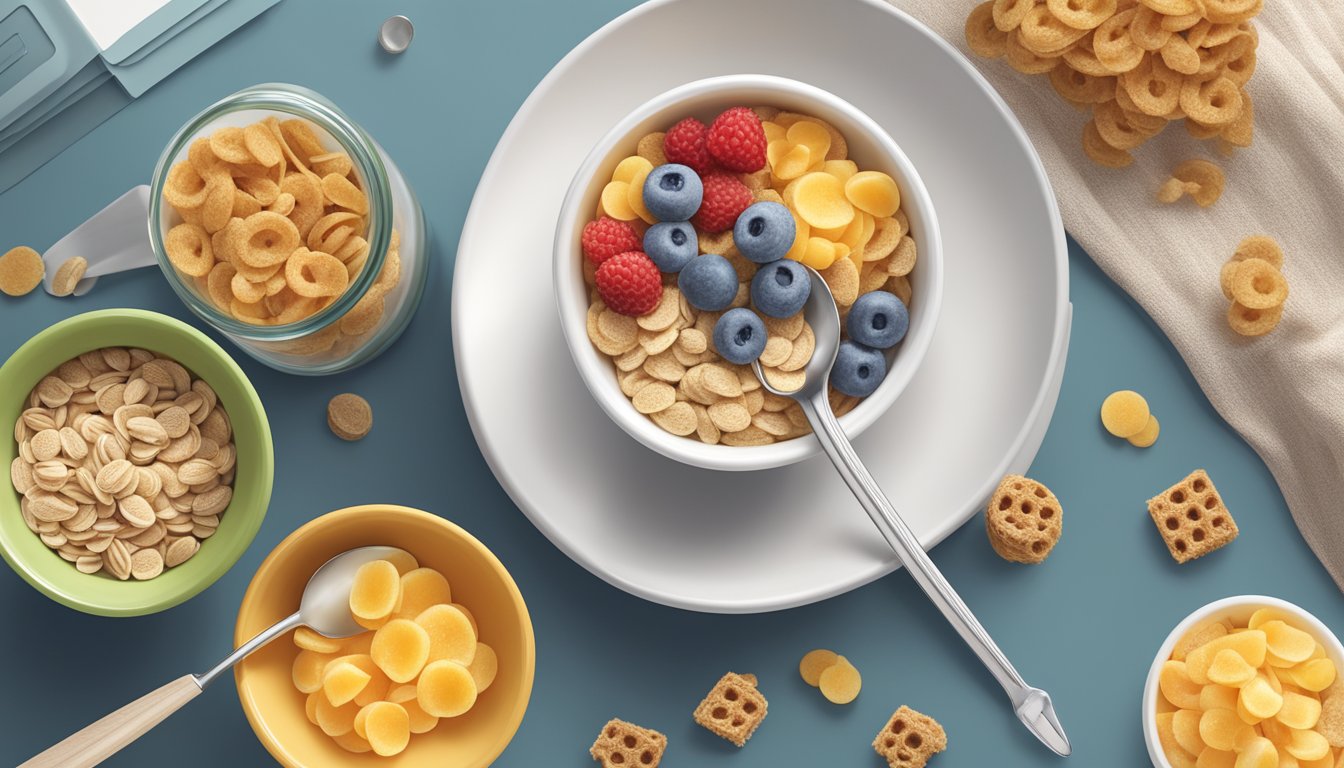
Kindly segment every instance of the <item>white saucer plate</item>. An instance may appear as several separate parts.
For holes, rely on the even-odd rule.
[[[691,610],[745,614],[786,608],[841,594],[896,569],[896,559],[824,457],[760,473],[718,473],[679,464],[640,445],[615,426],[589,396],[570,358],[555,315],[550,256],[555,223],[570,179],[596,141],[638,104],[681,83],[716,75],[756,73],[796,78],[832,92],[868,113],[892,135],[922,174],[938,214],[945,251],[944,305],[926,361],[895,405],[855,443],[859,453],[925,547],[931,547],[974,515],[1003,473],[1025,471],[1041,444],[1062,380],[1070,316],[1065,238],[1056,205],[1039,159],[1006,105],[960,54],[918,22],[878,0],[780,3],[776,0],[656,0],[619,17],[579,45],[536,87],[501,137],[479,184],[461,235],[454,276],[452,319],[456,366],[470,424],[488,464],[516,504],[557,547],[603,580],[646,599]],[[770,45],[743,43],[742,29]]]

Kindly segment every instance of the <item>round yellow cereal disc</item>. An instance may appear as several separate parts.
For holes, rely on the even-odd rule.
[[[491,646],[481,643],[476,647],[476,653],[472,661],[467,667],[477,687],[478,693],[483,692],[493,683],[498,671],[498,656]]]
[[[359,440],[368,434],[373,424],[372,408],[366,399],[351,393],[344,393],[334,396],[329,402],[327,410],[328,426],[337,436],[348,441]]]
[[[45,274],[45,265],[40,255],[34,250],[26,246],[19,246],[10,250],[0,257],[0,291],[10,296],[22,296],[34,290],[41,282]]]
[[[874,217],[883,218],[892,216],[900,206],[901,198],[899,189],[895,181],[887,174],[875,171],[862,171],[851,176],[844,182],[844,193],[849,202],[862,211]]]
[[[807,684],[813,687],[817,687],[822,672],[837,663],[839,656],[832,651],[825,649],[815,649],[804,655],[799,664],[799,671],[802,678]]]
[[[793,146],[806,146],[813,163],[824,161],[830,151],[832,142],[831,133],[821,123],[811,119],[802,119],[789,126],[786,130],[785,135],[786,140]]]
[[[845,185],[832,175],[818,171],[803,175],[790,184],[792,205],[797,214],[811,227],[825,229],[846,227],[854,218],[854,207],[845,196]],[[786,193],[785,198],[789,199],[790,195]]]
[[[409,619],[394,619],[376,630],[369,655],[389,679],[397,683],[411,682],[419,673],[429,658],[431,640],[424,628]]]
[[[425,667],[417,682],[417,701],[424,713],[439,717],[456,717],[471,709],[477,699],[477,691],[474,680],[466,667],[451,661],[433,661]]]
[[[615,219],[626,221],[632,220],[638,217],[637,213],[629,205],[630,185],[623,181],[611,181],[604,188],[601,195],[601,207],[603,212]]]
[[[856,699],[860,692],[862,685],[862,679],[858,670],[843,656],[838,656],[836,663],[821,672],[818,679],[818,686],[827,700],[835,704],[847,704]]]
[[[1266,235],[1253,235],[1247,237],[1240,242],[1236,249],[1233,257],[1233,261],[1243,261],[1251,259],[1260,259],[1269,263],[1277,269],[1282,269],[1284,259],[1282,250],[1274,239]]]
[[[1285,301],[1288,295],[1288,285],[1279,270],[1264,260],[1253,258],[1239,262],[1239,266],[1231,280],[1231,291],[1235,301],[1248,308],[1264,310],[1279,306]]]
[[[88,265],[86,258],[79,256],[69,258],[59,266],[53,278],[51,289],[53,295],[60,297],[68,296],[72,294],[85,273]]]
[[[623,159],[616,167],[612,174],[611,180],[629,183],[633,185],[634,180],[642,176],[647,176],[653,169],[653,164],[647,159],[638,155],[633,155]]]
[[[1160,424],[1158,420],[1155,416],[1150,415],[1147,425],[1138,433],[1127,438],[1130,443],[1136,447],[1145,448],[1152,446],[1156,441],[1160,433]]]
[[[378,701],[370,704],[360,712],[365,737],[375,754],[385,757],[396,755],[405,750],[411,736],[409,716],[407,712],[401,705],[385,701]]]
[[[171,264],[182,273],[194,277],[202,277],[208,275],[215,263],[211,238],[204,228],[194,224],[185,223],[174,226],[164,238],[164,249]]]
[[[1283,303],[1264,309],[1248,307],[1234,300],[1228,311],[1228,321],[1233,330],[1242,336],[1260,336],[1268,333],[1274,329],[1282,318],[1283,308]],[[1241,274],[1239,269],[1236,274]]]
[[[1104,400],[1100,412],[1103,425],[1108,432],[1117,437],[1126,438],[1139,434],[1147,425],[1151,414],[1148,404],[1139,393],[1129,390],[1122,390],[1113,393]]]
[[[357,570],[353,580],[349,600],[351,612],[355,617],[372,620],[384,618],[393,612],[400,600],[401,592],[400,574],[390,562],[380,560],[364,564]]]
[[[413,623],[426,634],[426,657],[429,662],[447,660],[466,666],[472,662],[477,649],[476,635],[471,623],[461,611],[447,604],[439,604],[428,607],[416,617]]]

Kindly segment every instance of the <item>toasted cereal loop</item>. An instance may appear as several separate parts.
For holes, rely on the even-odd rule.
[[[877,754],[887,761],[891,768],[924,768],[932,757],[947,748],[946,732],[936,720],[902,704],[874,738],[872,745]]]
[[[1204,470],[1196,470],[1180,482],[1148,501],[1148,510],[1172,556],[1179,563],[1185,563],[1215,550],[1234,540],[1238,534],[1237,526]]]
[[[1133,158],[1128,151],[1113,147],[1106,143],[1099,132],[1095,121],[1089,121],[1084,128],[1082,145],[1086,155],[1098,164],[1108,168],[1117,169],[1127,167],[1133,163]]]
[[[1229,308],[1228,317],[1229,324],[1233,331],[1243,336],[1254,337],[1265,335],[1276,328],[1283,315],[1283,304],[1267,309],[1253,309],[1237,303],[1233,302]]]
[[[195,277],[207,276],[214,265],[214,260],[211,239],[205,229],[197,225],[184,223],[175,226],[165,235],[164,248],[170,262],[177,269],[185,274]]]
[[[719,680],[695,709],[693,717],[696,723],[740,748],[748,741],[768,714],[768,702],[757,688],[757,681],[754,675],[745,675],[729,672]]]
[[[641,727],[619,719],[612,719],[605,724],[590,749],[590,756],[605,768],[622,768],[629,766],[657,768],[667,747],[667,736],[657,731]]]
[[[291,290],[300,296],[316,298],[337,296],[344,292],[349,282],[349,275],[344,264],[332,255],[321,252],[310,251],[305,247],[299,247],[284,263],[285,278]]]
[[[342,439],[349,441],[360,440],[368,434],[373,424],[373,416],[371,408],[366,399],[351,393],[345,393],[334,396],[329,402],[327,412],[328,425],[332,432]]]
[[[1238,303],[1248,308],[1265,310],[1282,305],[1288,295],[1288,285],[1279,270],[1269,263],[1260,259],[1250,258],[1236,263],[1240,265],[1232,276],[1230,287],[1233,299]]]
[[[10,296],[21,296],[30,292],[40,284],[45,274],[45,266],[40,255],[34,249],[24,246],[18,246],[0,256],[0,291]]]
[[[1103,401],[1100,412],[1103,425],[1115,437],[1127,438],[1138,434],[1147,426],[1150,415],[1150,409],[1145,399],[1136,392],[1129,390],[1115,391]]]
[[[284,263],[301,244],[298,230],[289,218],[274,212],[260,211],[244,219],[239,228],[235,243],[238,258],[247,266],[259,269],[274,267]]]
[[[1237,247],[1233,257],[1233,261],[1243,261],[1251,259],[1260,259],[1267,262],[1277,269],[1282,269],[1284,260],[1281,248],[1273,238],[1265,235],[1252,235],[1242,240]]]
[[[440,660],[429,663],[422,672],[417,683],[417,702],[425,713],[439,717],[455,717],[471,709],[477,699],[477,692],[473,678],[465,667],[452,661]]]
[[[390,562],[380,560],[364,564],[357,570],[352,583],[349,601],[351,612],[355,617],[373,621],[385,618],[395,610],[401,598],[401,578],[396,569]]]
[[[51,290],[53,295],[60,297],[71,295],[79,282],[83,277],[87,268],[87,260],[79,255],[69,258],[59,266],[52,282]]]
[[[1006,475],[991,496],[986,508],[986,528],[990,544],[997,554],[1009,561],[1027,564],[1039,564],[1049,556],[1062,534],[1062,505],[1049,489],[1037,481],[1018,475]]]
[[[1223,171],[1216,165],[1208,161],[1196,159],[1183,162],[1172,172],[1172,176],[1163,186],[1159,193],[1159,200],[1170,203],[1187,193],[1201,207],[1208,207],[1214,204],[1221,196],[1225,183]]]
[[[996,26],[993,16],[994,0],[987,0],[974,8],[968,16],[965,26],[964,33],[968,45],[976,54],[986,58],[998,58],[1004,55],[1006,48],[1007,34]]]
[[[431,647],[431,637],[422,625],[407,619],[394,619],[376,630],[370,649],[370,657],[392,682],[405,683],[414,679],[429,659]]]
[[[1145,448],[1152,446],[1156,441],[1160,433],[1160,424],[1158,420],[1155,416],[1150,415],[1148,423],[1140,432],[1127,438],[1130,443],[1136,447]]]

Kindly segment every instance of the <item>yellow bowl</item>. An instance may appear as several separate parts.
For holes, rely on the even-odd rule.
[[[235,646],[295,611],[308,578],[326,560],[349,549],[371,545],[388,545],[408,550],[422,565],[440,570],[450,581],[454,600],[468,606],[479,623],[480,639],[496,650],[500,664],[496,679],[466,715],[441,721],[430,733],[413,735],[406,751],[392,758],[347,752],[305,718],[305,698],[291,683],[291,665],[297,651],[289,637],[279,638],[237,666],[234,674],[242,707],[259,740],[277,761],[290,768],[330,768],[341,764],[406,768],[484,768],[502,753],[519,727],[530,697],[535,665],[534,635],[527,607],[513,579],[493,553],[461,527],[427,512],[393,505],[365,505],[332,512],[307,523],[281,542],[259,567],[243,599],[235,627]]]

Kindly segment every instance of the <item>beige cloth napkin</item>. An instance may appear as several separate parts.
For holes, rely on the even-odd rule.
[[[1061,209],[1064,225],[1103,270],[1147,310],[1175,345],[1215,408],[1253,447],[1271,470],[1305,539],[1336,582],[1344,590],[1344,3],[1339,0],[1268,0],[1256,22],[1260,33],[1257,68],[1247,88],[1255,103],[1255,144],[1226,160],[1175,123],[1135,152],[1136,163],[1122,171],[1103,168],[1086,159],[1079,142],[1086,117],[1061,100],[1043,76],[1021,76],[1002,60],[981,60],[966,47],[963,30],[965,17],[979,0],[893,0],[894,4],[930,26],[970,58],[1010,105],[1042,157]],[[1291,291],[1280,326],[1268,336],[1249,340],[1233,333],[1224,319],[1228,305],[1219,288],[1218,271],[1243,236],[1269,233],[1282,244]],[[1227,188],[1215,207],[1199,210],[1187,199],[1169,207],[1155,202],[1154,192],[1177,163],[1195,157],[1211,158],[1227,171]]]

